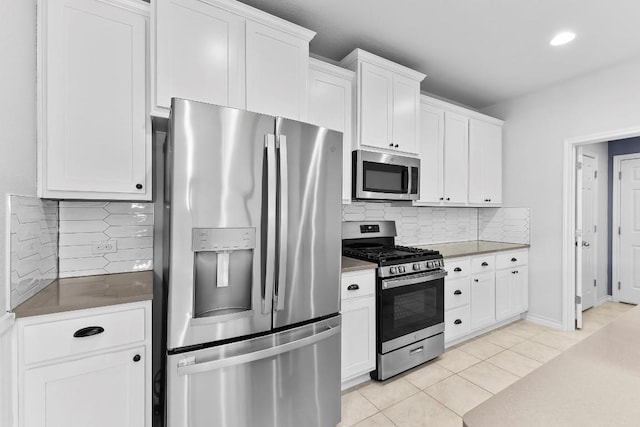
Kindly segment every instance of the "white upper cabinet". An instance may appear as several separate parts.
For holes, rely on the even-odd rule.
[[[454,204],[463,204],[467,203],[468,152],[468,119],[461,115],[449,112],[445,112],[444,127],[444,202]]]
[[[358,147],[416,155],[419,150],[419,128],[420,82],[424,79],[425,75],[362,50],[356,49],[341,61],[340,66],[356,71],[357,81],[356,109],[357,113],[356,139]]]
[[[414,205],[445,206],[500,206],[502,199],[502,121],[422,94],[420,102],[420,128],[419,135],[420,145],[421,175],[420,198]]]
[[[502,202],[502,126],[478,120],[471,119],[469,125],[469,203],[475,204],[498,205]]]
[[[247,99],[246,106],[247,110],[299,120],[306,120],[307,102],[307,80],[309,53],[309,38],[303,38],[283,32],[267,25],[247,20],[246,27],[246,77]]]
[[[308,46],[315,33],[239,2],[230,0],[157,0],[152,2],[154,21],[152,36],[152,115],[168,116],[171,97],[177,97],[243,109],[300,120],[306,120],[307,98]]]
[[[168,113],[172,97],[181,98],[239,108],[245,108],[245,87],[244,83],[245,61],[244,51],[245,39],[245,20],[240,16],[199,0],[155,0],[155,42],[154,46],[156,66],[154,92],[154,110],[164,110]]]
[[[421,161],[420,176],[420,199],[416,204],[422,203],[437,204],[443,200],[444,188],[443,189],[444,175],[443,171],[444,163],[444,148],[443,144],[444,126],[444,111],[425,103],[421,103],[420,110],[420,157]]]
[[[351,160],[353,125],[353,92],[354,72],[315,59],[309,58],[308,93],[308,121],[313,124],[339,131],[343,133],[343,203],[351,203]]]
[[[146,71],[147,55],[147,27],[150,6],[142,2],[123,0],[49,0],[38,2],[38,82],[39,86],[38,175],[38,196],[46,198],[150,200],[151,196],[151,155],[150,122],[147,111]]]

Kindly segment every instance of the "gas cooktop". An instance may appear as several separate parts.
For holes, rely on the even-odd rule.
[[[351,246],[343,248],[343,255],[359,259],[375,262],[382,266],[415,261],[442,259],[442,255],[437,251],[416,248],[397,245],[392,246],[376,245],[365,245],[359,246],[356,244]]]

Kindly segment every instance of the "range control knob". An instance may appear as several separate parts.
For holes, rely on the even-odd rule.
[[[403,266],[399,266],[398,269],[399,273],[404,273],[405,271],[405,267]]]
[[[396,274],[397,272],[397,268],[395,267],[390,267],[389,272],[392,274]]]
[[[433,268],[434,265],[432,261],[428,261],[427,264],[426,262],[427,268]]]
[[[420,264],[419,263],[415,263],[414,265],[413,263],[413,270],[420,270],[421,268]]]

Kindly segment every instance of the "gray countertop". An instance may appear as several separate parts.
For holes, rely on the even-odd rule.
[[[151,300],[153,295],[153,271],[144,271],[143,272],[125,273],[80,277],[57,279],[14,309],[16,318],[55,313],[106,306],[140,301]]]
[[[637,393],[640,382],[640,322],[640,306],[632,309],[601,329],[464,415],[464,427],[492,427],[499,426],[522,427],[560,426],[600,427],[605,426],[640,426],[640,407]]]
[[[377,268],[377,264],[348,257],[342,256],[342,272],[358,271],[360,270],[373,269]]]
[[[478,240],[476,241],[471,241],[433,244],[415,246],[422,249],[438,250],[442,254],[444,258],[451,258],[474,255],[503,251],[529,248],[528,244],[505,243],[501,242],[487,241]]]

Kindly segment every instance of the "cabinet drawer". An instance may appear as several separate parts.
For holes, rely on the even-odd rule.
[[[145,341],[145,308],[139,308],[130,310],[98,315],[86,315],[77,318],[23,326],[24,364],[31,364],[57,358],[67,357],[118,346]],[[78,332],[89,327],[97,327],[104,328],[103,332],[93,335],[81,337],[73,337]]]
[[[495,259],[496,269],[502,269],[509,268],[528,264],[528,251],[524,250],[526,251],[508,252],[500,253],[495,256],[496,260]]]
[[[471,271],[471,261],[468,257],[464,259],[459,259],[445,260],[445,269],[448,274],[447,278],[452,278],[465,277],[469,275]]]
[[[445,299],[444,304],[445,310],[448,310],[469,304],[470,300],[470,277],[465,277],[454,279],[447,277],[445,280]]]
[[[495,271],[495,255],[490,255],[488,256],[475,257],[471,259],[471,269],[472,273],[480,273],[490,271]]]
[[[341,299],[344,300],[375,294],[375,269],[352,272],[347,272],[342,274],[341,287]]]
[[[451,340],[464,335],[470,332],[470,306],[466,305],[455,309],[449,310],[445,312],[445,341],[451,341]]]

